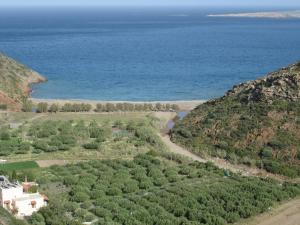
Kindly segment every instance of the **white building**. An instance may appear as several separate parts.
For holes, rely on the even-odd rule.
[[[37,211],[42,207],[47,206],[47,199],[42,195],[38,193],[28,193],[24,192],[24,187],[18,183],[13,183],[9,182],[7,178],[3,176],[0,176],[0,200],[1,206],[12,213],[17,217],[22,218],[25,216],[31,216],[33,212]],[[27,189],[29,183],[25,183]]]
[[[8,160],[0,159],[0,164],[3,164],[7,162],[7,161]]]

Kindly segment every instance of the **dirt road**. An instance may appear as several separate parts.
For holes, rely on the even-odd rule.
[[[170,136],[164,132],[163,133],[163,128],[160,134],[159,135],[162,140],[169,149],[169,150],[173,152],[187,157],[200,162],[207,162],[209,161],[213,163],[218,167],[235,173],[239,173],[245,176],[253,176],[266,178],[269,177],[275,179],[279,181],[283,181],[285,178],[281,176],[272,174],[264,170],[253,167],[250,167],[243,165],[232,164],[225,160],[224,159],[208,157],[207,158],[203,158],[180,146],[174,143],[170,140]],[[172,113],[158,112],[160,113],[155,113],[154,116],[158,118],[165,123],[163,126],[167,127],[167,122],[171,121],[175,116],[177,114]]]
[[[165,134],[159,134],[159,135],[164,143],[168,148],[171,152],[185,156],[193,160],[201,162],[207,162],[209,161],[213,163],[218,167],[222,169],[228,170],[235,173],[239,173],[245,176],[254,176],[267,178],[268,177],[273,178],[277,180],[282,181],[284,178],[278,175],[276,175],[269,173],[264,170],[263,170],[256,168],[249,167],[242,165],[234,165],[223,159],[217,158],[202,158],[199,156],[176,144],[171,141],[169,135]]]
[[[182,155],[192,159],[196,161],[202,162],[206,162],[208,161],[192,153],[177,145],[171,141],[168,135],[164,135],[160,134],[160,136],[165,145],[169,148],[168,149],[174,153]]]
[[[251,218],[251,222],[240,223],[242,224],[240,225],[300,225],[300,199],[296,199],[281,205],[273,210],[269,212],[253,218]]]

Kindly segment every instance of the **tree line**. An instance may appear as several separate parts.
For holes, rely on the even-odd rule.
[[[166,104],[158,103],[154,104],[150,103],[135,103],[137,104],[131,103],[113,103],[97,104],[95,108],[90,104],[86,103],[66,103],[62,106],[56,103],[50,104],[43,102],[38,103],[35,108],[31,101],[27,101],[23,103],[23,112],[30,112],[34,111],[38,113],[44,113],[49,112],[53,113],[62,112],[88,112],[92,111],[99,112],[134,112],[141,111],[139,112],[146,111],[169,111],[167,112],[177,111],[181,108],[176,104]]]
[[[97,104],[96,107],[95,111],[98,112],[105,112],[124,111],[177,111],[179,110],[179,106],[175,104],[166,104],[158,103],[154,104],[148,103],[141,104],[125,103],[117,103],[115,104],[111,103],[108,103],[104,104]]]

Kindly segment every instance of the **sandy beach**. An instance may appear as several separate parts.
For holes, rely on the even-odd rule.
[[[96,108],[96,105],[99,104],[113,103],[114,104],[120,103],[141,104],[147,103],[148,104],[154,104],[158,103],[165,104],[174,104],[178,105],[181,110],[186,110],[188,111],[193,109],[199,105],[202,104],[208,100],[188,100],[168,101],[141,101],[137,102],[133,101],[106,101],[96,100],[76,99],[44,99],[30,98],[31,101],[35,104],[37,104],[41,102],[45,102],[49,104],[56,104],[63,105],[67,103],[82,103],[91,104],[93,108]]]

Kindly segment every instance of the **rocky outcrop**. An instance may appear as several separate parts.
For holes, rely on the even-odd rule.
[[[230,96],[235,96],[241,98],[245,103],[263,101],[270,103],[275,100],[282,99],[291,101],[295,101],[300,99],[300,61],[299,63],[291,65],[288,67],[283,68],[275,72],[273,72],[262,78],[237,85],[235,86],[225,94],[225,97]]]
[[[16,111],[20,110],[22,105],[22,101],[30,94],[31,90],[31,84],[38,83],[46,81],[46,79],[38,73],[19,63],[3,54],[0,54],[0,104],[6,104],[10,110]]]

